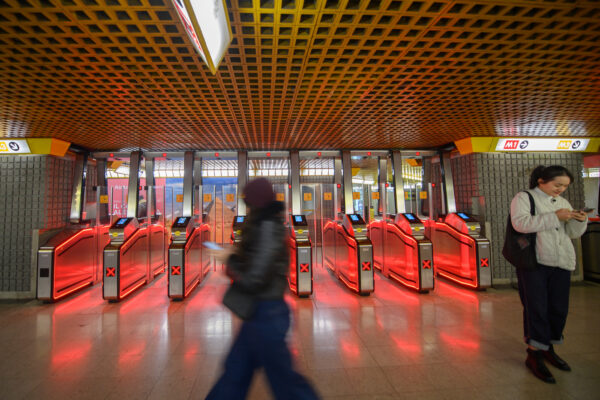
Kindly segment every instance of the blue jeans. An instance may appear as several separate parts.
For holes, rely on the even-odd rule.
[[[304,377],[293,369],[291,355],[285,341],[286,334],[290,324],[290,315],[288,305],[282,300],[260,301],[257,306],[255,314],[250,320],[244,322],[238,335],[233,344],[224,364],[224,372],[207,396],[206,400],[217,399],[245,399],[256,368],[264,368],[269,383],[276,399],[318,399],[319,397]]]

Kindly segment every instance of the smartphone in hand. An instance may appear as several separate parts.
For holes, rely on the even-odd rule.
[[[586,207],[581,210],[580,211],[587,214],[588,213],[592,213],[590,212],[594,211],[594,208],[593,208]]]

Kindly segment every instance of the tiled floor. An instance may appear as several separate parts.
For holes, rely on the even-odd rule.
[[[368,297],[359,297],[349,292],[326,271],[317,268],[315,278],[315,295],[309,299],[286,298],[292,307],[295,322],[289,341],[299,369],[307,375],[324,399],[600,399],[600,286],[591,283],[572,287],[571,309],[566,331],[566,342],[558,351],[574,367],[570,374],[552,369],[558,381],[557,385],[544,384],[532,376],[524,367],[525,347],[521,340],[521,309],[516,290],[509,289],[472,293],[438,279],[434,293],[420,295],[397,286],[377,276],[375,293]],[[239,322],[219,303],[228,281],[218,272],[214,273],[184,302],[170,302],[166,295],[166,277],[162,277],[121,303],[110,304],[102,300],[99,284],[59,304],[42,304],[36,301],[18,304],[0,304],[0,399],[203,399],[212,384]],[[251,389],[250,399],[270,399],[268,386],[262,374],[258,374]]]

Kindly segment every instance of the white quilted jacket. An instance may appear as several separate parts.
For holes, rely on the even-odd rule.
[[[554,211],[563,208],[572,210],[570,203],[562,197],[553,197],[546,194],[537,187],[529,191],[533,196],[535,204],[535,214],[532,218],[530,211],[530,200],[526,193],[520,191],[512,200],[510,213],[513,226],[518,232],[527,233],[537,232],[536,253],[538,262],[544,265],[558,267],[571,271],[575,270],[576,262],[575,251],[571,240],[580,237],[586,231],[587,221],[580,222],[572,219],[567,222],[560,221]]]

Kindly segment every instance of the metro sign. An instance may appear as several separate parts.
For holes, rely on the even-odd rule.
[[[590,141],[590,138],[530,138],[522,139],[502,138],[498,140],[495,151],[512,151],[516,152],[535,151],[552,152],[556,151],[581,152],[585,151]]]
[[[506,140],[506,141],[503,148],[505,150],[515,150],[518,148],[519,144],[519,140]]]

